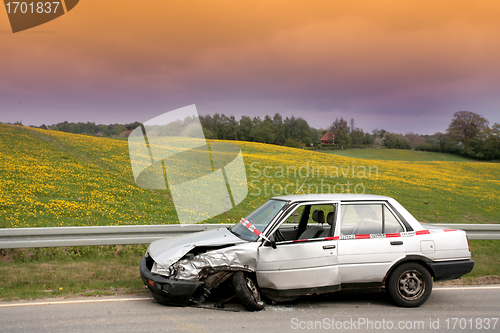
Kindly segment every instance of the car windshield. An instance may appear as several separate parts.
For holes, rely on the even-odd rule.
[[[257,209],[240,222],[235,225],[230,230],[239,237],[250,241],[254,241],[258,239],[260,232],[262,232],[274,218],[281,209],[286,205],[287,201],[275,200],[270,200]],[[245,223],[246,225],[242,224]]]

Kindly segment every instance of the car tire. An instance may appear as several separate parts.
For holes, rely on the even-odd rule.
[[[402,307],[417,307],[426,302],[430,295],[432,290],[432,278],[428,270],[418,263],[406,263],[397,267],[391,274],[386,284],[387,290],[392,300],[398,305]]]
[[[243,306],[249,311],[259,311],[263,309],[266,305],[262,298],[260,293],[255,282],[249,274],[241,271],[239,271],[233,274],[233,286],[237,297]]]

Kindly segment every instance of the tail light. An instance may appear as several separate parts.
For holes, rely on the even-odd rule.
[[[467,236],[466,234],[466,237],[469,250],[469,252],[471,252],[471,248],[469,240]]]

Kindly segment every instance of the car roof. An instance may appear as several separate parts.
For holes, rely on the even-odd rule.
[[[393,200],[392,198],[385,196],[366,194],[304,194],[302,195],[293,195],[279,196],[271,198],[271,199],[287,201],[295,202],[312,201],[349,201],[359,201],[382,200],[386,201],[389,200]]]

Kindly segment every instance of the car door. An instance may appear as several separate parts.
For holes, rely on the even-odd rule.
[[[339,286],[337,249],[338,239],[332,237],[327,233],[312,239],[298,239],[288,240],[276,243],[276,249],[269,244],[265,244],[259,248],[259,255],[256,270],[257,281],[260,288],[265,288],[279,290],[306,290],[314,288],[326,288],[334,286]],[[330,207],[338,207],[338,203],[320,203]],[[338,215],[338,208],[333,212]],[[333,235],[333,229],[330,234]],[[288,217],[284,217],[284,221]]]
[[[392,264],[405,256],[406,245],[403,226],[389,207],[383,202],[371,202],[357,203],[341,203],[340,216],[340,235],[338,246],[339,276],[342,284],[381,282]]]

